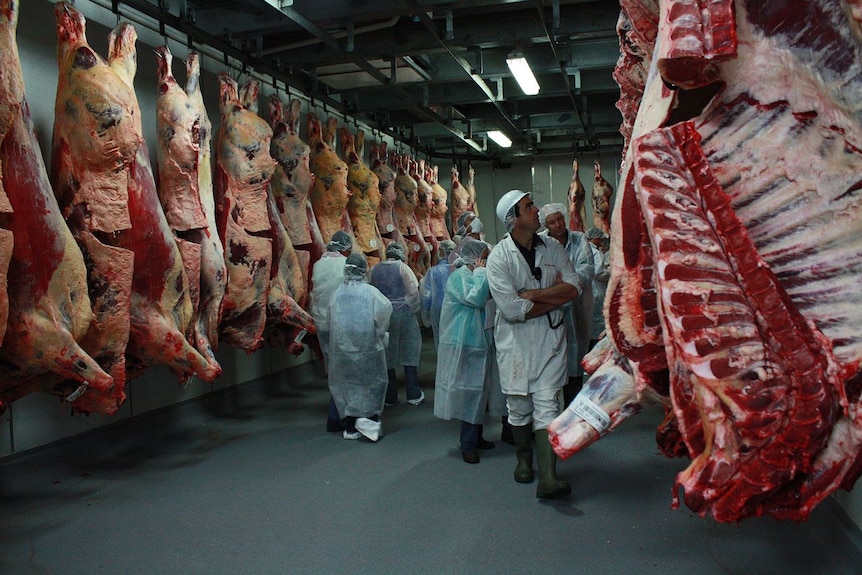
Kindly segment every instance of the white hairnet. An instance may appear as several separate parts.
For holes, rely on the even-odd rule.
[[[540,224],[544,227],[546,227],[546,218],[551,215],[555,213],[561,213],[565,218],[566,214],[566,207],[561,203],[551,203],[543,205],[539,212],[539,218]]]
[[[453,265],[456,267],[460,267],[464,265],[475,265],[476,261],[480,258],[483,252],[489,247],[487,243],[467,236],[462,243],[459,251],[458,256]]]
[[[604,239],[607,237],[604,232],[600,228],[592,227],[586,231],[585,235],[588,240],[597,239]]]
[[[368,267],[365,257],[360,253],[354,252],[347,257],[344,268],[344,281],[365,281]]]
[[[332,236],[330,240],[326,245],[327,251],[338,252],[346,251],[352,249],[352,239],[349,234],[342,230],[337,230]]]
[[[455,242],[452,240],[444,240],[439,243],[438,250],[440,256],[444,258],[448,256],[457,247]]]
[[[463,236],[468,233],[465,223],[467,219],[471,217],[475,217],[475,213],[471,211],[465,211],[460,214],[456,221],[456,234]]]
[[[477,217],[472,220],[467,233],[473,233],[478,234],[484,231],[483,225],[480,219]]]
[[[394,242],[388,245],[385,253],[387,259],[396,259],[402,261],[406,261],[406,259],[403,246],[400,243]]]

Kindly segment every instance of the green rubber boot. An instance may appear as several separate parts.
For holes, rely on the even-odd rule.
[[[514,478],[517,483],[531,483],[534,479],[534,473],[532,467],[533,454],[532,443],[532,424],[521,426],[512,426],[512,434],[515,442],[516,450],[515,450],[518,463],[514,472]]]
[[[544,499],[563,498],[571,495],[571,487],[569,483],[563,480],[558,479],[556,475],[556,456],[549,442],[547,429],[535,430],[537,461],[539,473],[539,480],[536,492],[536,497]]]

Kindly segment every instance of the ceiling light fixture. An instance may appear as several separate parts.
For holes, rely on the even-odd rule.
[[[506,61],[509,68],[525,95],[535,95],[539,93],[540,87],[525,57],[520,54],[510,54]]]
[[[497,130],[487,131],[487,136],[497,143],[500,147],[507,148],[511,147],[512,141],[504,134],[500,131]]]

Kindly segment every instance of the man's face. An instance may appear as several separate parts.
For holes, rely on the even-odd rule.
[[[539,210],[534,204],[530,196],[525,196],[517,203],[519,216],[515,219],[515,226],[533,232],[537,231],[541,226],[538,216]]]
[[[559,240],[567,235],[565,220],[564,216],[558,212],[548,215],[545,220],[545,225],[549,232],[549,235],[554,238]]]

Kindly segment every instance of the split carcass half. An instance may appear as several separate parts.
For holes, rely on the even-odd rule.
[[[218,230],[223,242],[229,279],[224,300],[220,334],[228,344],[251,353],[262,347],[267,315],[267,304],[273,261],[271,227],[267,204],[267,187],[277,164],[270,154],[271,128],[256,114],[240,103],[237,82],[223,72],[220,76],[220,91],[221,123],[218,136],[215,191]]]
[[[579,163],[577,158],[573,160],[572,167],[573,172],[567,194],[569,217],[569,229],[574,231],[586,232],[585,224],[586,220],[585,207],[586,191],[578,175]]]
[[[166,365],[185,384],[193,375],[210,382],[222,373],[216,360],[205,358],[187,340],[192,337],[194,313],[188,280],[183,265],[183,259],[160,204],[146,141],[142,137],[131,165],[128,184],[128,209],[133,225],[120,239],[123,246],[135,254],[131,301],[130,335],[127,350],[127,372],[131,378],[154,364]],[[114,72],[130,89],[137,133],[142,135],[140,110],[133,86],[137,65],[135,42],[138,36],[133,25],[123,23],[110,34],[108,63]],[[199,245],[187,246],[199,254]]]
[[[64,221],[49,181],[26,101],[16,39],[19,4],[13,0],[0,3],[0,57],[3,71],[0,75],[0,171],[5,194],[0,202],[6,225],[2,233],[3,267],[8,266],[8,328],[0,355],[3,364],[0,382],[0,408],[35,390],[45,390],[72,401],[77,411],[113,414],[124,399],[122,379],[117,383],[79,343],[95,321],[87,291],[87,271],[82,254]]]
[[[347,209],[358,248],[365,255],[370,267],[379,262],[384,254],[383,241],[377,226],[376,216],[381,199],[378,176],[366,165],[362,158],[364,139],[364,132],[360,130],[355,136],[347,127],[342,127],[340,132],[343,157],[348,166],[348,176],[347,183],[350,193]]]
[[[214,352],[218,342],[217,323],[226,280],[226,270],[215,227],[211,185],[203,192],[208,196],[206,206],[200,188],[201,179],[199,173],[202,154],[201,146],[210,144],[209,121],[202,117],[207,112],[177,82],[171,70],[172,56],[166,45],[156,49],[158,58],[159,94],[157,105],[157,124],[158,192],[160,201],[180,252],[189,287],[193,314],[193,346],[213,365],[218,365]],[[190,83],[196,90],[198,83],[199,67],[197,57],[192,57],[193,68],[188,71]]]
[[[425,179],[431,186],[433,191],[432,198],[432,207],[430,217],[430,222],[432,233],[436,238],[438,242],[451,239],[451,237],[446,222],[446,215],[448,211],[448,191],[438,182],[439,166],[426,166]]]
[[[349,201],[350,193],[347,182],[348,174],[348,165],[339,158],[335,150],[335,143],[337,122],[333,117],[328,120],[325,133],[318,118],[310,112],[307,117],[307,137],[310,148],[310,166],[315,178],[309,197],[323,240],[327,243],[336,231],[341,230],[352,233],[346,209]]]
[[[676,479],[689,508],[724,522],[767,514],[780,519],[804,520],[818,502],[839,488],[850,489],[862,471],[862,423],[859,419],[862,299],[857,283],[862,272],[862,109],[862,47],[852,12],[829,0],[761,4],[742,0],[733,2],[662,2],[655,34],[631,34],[650,25],[635,14],[653,14],[646,3],[624,2],[626,38],[654,38],[655,45],[624,165],[621,194],[616,201],[612,235],[612,274],[605,311],[612,342],[604,360],[624,365],[631,378],[603,378],[605,389],[637,405],[648,388],[669,398],[671,418],[657,435],[666,453],[687,453],[693,461]],[[590,412],[598,410],[601,422],[620,423],[588,383],[582,395],[552,426],[559,453],[568,454],[595,439],[600,432],[583,431]],[[587,360],[601,362],[599,351]]]
[[[218,327],[221,320],[222,308],[228,277],[223,244],[218,234],[213,187],[212,156],[212,125],[203,102],[200,86],[200,55],[192,51],[188,56],[186,64],[186,93],[191,104],[197,112],[199,119],[198,129],[199,137],[197,168],[197,189],[206,220],[206,227],[188,232],[189,239],[200,246],[200,296],[193,334],[195,347],[212,363],[219,343]]]

